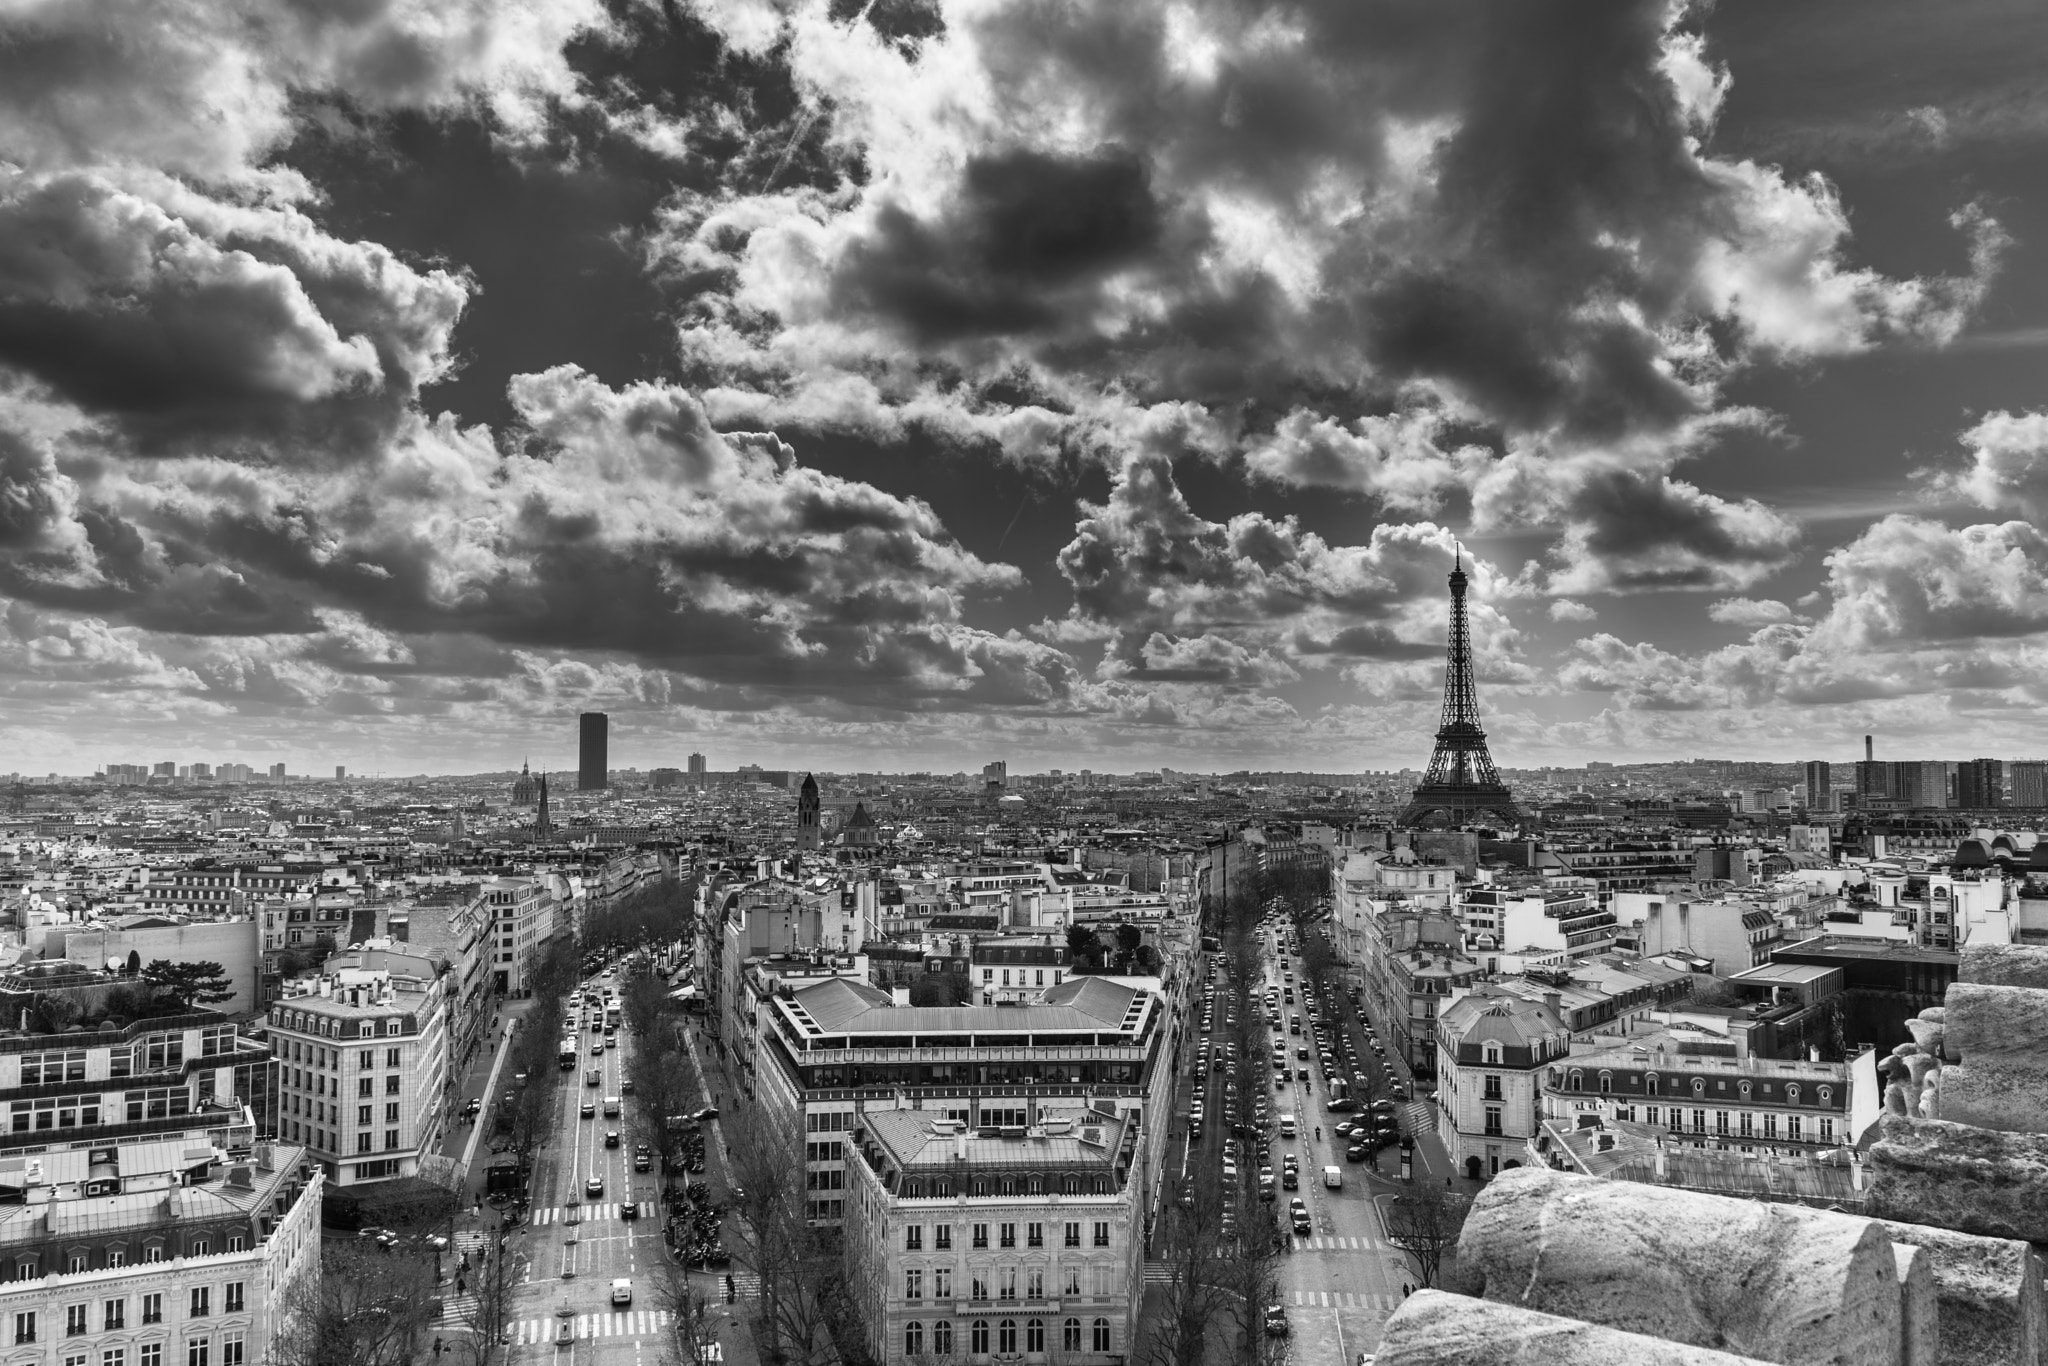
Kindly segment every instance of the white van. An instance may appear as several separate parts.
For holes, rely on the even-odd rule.
[[[1341,1168],[1333,1165],[1323,1167],[1323,1184],[1330,1189],[1343,1189],[1343,1178]]]
[[[1297,1125],[1295,1115],[1289,1112],[1282,1112],[1279,1117],[1280,1136],[1286,1139],[1294,1139],[1297,1135]]]

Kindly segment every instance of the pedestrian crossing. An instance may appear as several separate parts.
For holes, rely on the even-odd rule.
[[[486,1245],[486,1236],[482,1231],[474,1229],[461,1229],[454,1234],[454,1248],[458,1254],[473,1254],[481,1251]]]
[[[431,1326],[436,1331],[456,1330],[469,1328],[475,1319],[478,1305],[478,1297],[474,1294],[464,1294],[444,1298],[442,1312]]]
[[[669,1324],[673,1316],[669,1310],[636,1310],[613,1313],[579,1314],[566,1319],[555,1317],[520,1320],[508,1326],[508,1334],[516,1345],[557,1342],[562,1323],[569,1323],[573,1340],[647,1336],[659,1332]]]
[[[1305,1238],[1296,1238],[1295,1245],[1297,1250],[1317,1251],[1348,1250],[1371,1251],[1384,1246],[1380,1241],[1369,1236],[1349,1236],[1317,1235]]]
[[[595,1203],[563,1207],[548,1207],[532,1212],[530,1222],[535,1225],[546,1225],[565,1221],[570,1211],[575,1211],[581,1221],[618,1218],[625,1202],[635,1204],[640,1218],[653,1220],[652,1201]]]
[[[1293,1292],[1294,1306],[1305,1308],[1346,1308],[1370,1310],[1390,1315],[1398,1306],[1401,1298],[1398,1293],[1298,1291]]]
[[[1435,1131],[1437,1119],[1434,1103],[1424,1100],[1411,1100],[1403,1107],[1408,1121],[1407,1130],[1411,1135]]]

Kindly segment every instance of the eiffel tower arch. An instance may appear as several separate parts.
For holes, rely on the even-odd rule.
[[[1522,815],[1494,766],[1480,722],[1473,671],[1465,597],[1467,582],[1460,551],[1449,579],[1452,597],[1444,705],[1433,754],[1421,783],[1397,818],[1398,825],[1411,827],[1429,824],[1441,818],[1454,827],[1488,816],[1504,824],[1519,824]]]

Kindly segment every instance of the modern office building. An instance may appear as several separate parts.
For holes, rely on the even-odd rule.
[[[609,784],[608,751],[608,714],[587,711],[579,716],[579,790],[604,790]]]
[[[271,1005],[268,1021],[278,1064],[279,1132],[288,1141],[305,1145],[335,1184],[347,1185],[418,1174],[420,1156],[433,1150],[447,1124],[448,998],[435,961],[379,945],[334,956],[320,975],[287,982],[287,994]]]
[[[1803,766],[1803,791],[1804,809],[1810,813],[1826,812],[1833,809],[1831,764],[1826,761],[1808,761]]]
[[[59,1153],[144,1141],[230,1148],[246,1147],[274,1123],[269,1045],[241,1036],[235,1024],[215,1011],[196,1008],[186,1013],[140,1019],[126,1025],[53,1034],[20,1034],[0,1042],[0,1099],[4,1099],[9,1119],[0,1140],[0,1169],[9,1155]]]
[[[252,1366],[275,1360],[272,1343],[310,1293],[318,1294],[322,1175],[299,1148],[262,1141],[233,1155],[200,1142],[158,1141],[66,1150],[0,1162],[0,1313],[0,1350],[14,1366],[63,1362],[65,1366]]]
[[[849,1291],[861,1308],[871,1357],[885,1365],[961,1359],[1074,1363],[1078,1366],[1117,1366],[1130,1359],[1143,1282],[1141,1213],[1145,1199],[1135,1117],[1094,1107],[1036,1104],[1014,1124],[976,1128],[928,1109],[866,1113],[849,1136],[848,1214],[845,1223]]]
[[[2048,762],[2030,760],[2012,762],[2007,766],[2008,782],[2008,804],[2017,807],[2035,808],[2048,807]]]
[[[690,787],[701,790],[706,784],[706,761],[703,753],[693,752],[688,756],[688,774]]]
[[[491,989],[499,996],[522,996],[528,989],[526,980],[537,952],[555,933],[554,915],[555,901],[547,886],[535,878],[501,878],[485,884],[483,894],[489,917]],[[543,797],[542,816],[546,810]]]
[[[1981,758],[1961,762],[1957,765],[1955,777],[1955,807],[1980,810],[2002,807],[2005,803],[2005,764],[1998,759]]]
[[[1088,1104],[1097,1109],[1151,1120],[1144,1123],[1136,1160],[1148,1187],[1161,1171],[1167,1137],[1175,1042],[1164,1000],[1154,992],[1103,977],[1081,975],[1047,990],[1030,1004],[951,1007],[896,1006],[889,993],[843,977],[772,995],[763,1003],[754,1055],[756,1100],[804,1135],[806,1180],[814,1219],[835,1224],[841,1217],[848,1172],[842,1146],[847,1134],[882,1111],[910,1110],[924,1119],[954,1119],[969,1130],[1031,1125],[1035,1107]]]

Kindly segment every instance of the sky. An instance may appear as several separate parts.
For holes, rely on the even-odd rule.
[[[398,774],[573,766],[577,712],[609,712],[613,765],[875,769],[1394,769],[1426,763],[1441,701],[1448,571],[1466,557],[1482,711],[1504,768],[1695,757],[1853,760],[1867,732],[1892,759],[2048,754],[2048,394],[2047,11],[2012,0],[1667,3],[1389,0],[22,0],[0,11],[0,773],[198,760]]]

